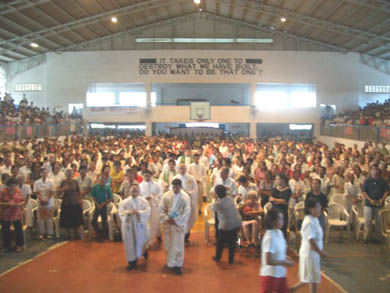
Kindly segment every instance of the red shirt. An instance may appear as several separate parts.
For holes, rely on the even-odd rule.
[[[0,205],[0,219],[6,221],[14,221],[21,220],[24,208],[24,204],[23,206],[25,200],[20,190],[21,189],[15,188],[14,191],[13,195],[10,194],[8,188],[5,188],[0,194],[0,202],[5,203],[3,202],[8,202],[10,201],[17,204],[21,204],[23,205],[14,206],[4,205]]]

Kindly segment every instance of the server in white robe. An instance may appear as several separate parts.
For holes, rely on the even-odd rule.
[[[191,211],[190,197],[185,192],[181,190],[182,184],[181,179],[174,179],[172,182],[172,189],[163,195],[160,205],[160,223],[162,224],[162,228],[164,240],[164,246],[167,257],[167,267],[173,270],[177,275],[182,273],[181,269],[184,262],[184,242],[186,227]]]
[[[122,201],[118,208],[118,212],[121,219],[121,231],[128,265],[127,270],[131,270],[134,269],[137,263],[137,259],[143,256],[146,260],[148,257],[148,253],[146,249],[149,231],[148,225],[148,221],[150,214],[150,206],[147,200],[140,196],[140,190],[138,184],[133,183],[130,188],[130,196]]]
[[[151,208],[151,214],[149,219],[150,233],[148,243],[148,245],[152,245],[157,236],[158,242],[161,242],[161,232],[159,220],[159,204],[161,199],[162,193],[160,185],[152,180],[152,173],[150,170],[146,170],[142,173],[144,180],[140,184],[140,192],[142,197],[148,201]]]
[[[198,187],[195,178],[188,174],[187,173],[187,168],[185,164],[181,163],[178,168],[179,174],[173,178],[176,179],[180,179],[182,183],[182,188],[190,198],[191,206],[191,212],[186,228],[185,242],[189,244],[190,231],[194,225],[196,221],[198,214]]]
[[[198,190],[198,204],[199,214],[201,214],[201,209],[203,201],[204,193],[205,188],[204,187],[206,182],[207,174],[206,168],[200,162],[200,156],[197,152],[194,155],[194,163],[190,164],[190,165],[188,169],[188,173],[196,179]]]

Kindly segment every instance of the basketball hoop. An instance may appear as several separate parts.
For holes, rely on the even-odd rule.
[[[204,109],[200,108],[197,108],[196,110],[197,118],[198,116],[198,120],[200,123],[203,119],[204,113]]]

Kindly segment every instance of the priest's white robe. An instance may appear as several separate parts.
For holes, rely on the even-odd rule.
[[[184,251],[185,249],[184,242],[186,226],[191,212],[191,207],[190,198],[182,189],[177,195],[171,190],[164,194],[160,203],[160,223],[161,221],[164,240],[164,246],[167,256],[167,266],[171,268],[176,267],[182,267],[184,262]],[[175,215],[174,220],[175,224],[170,224],[167,222],[169,219],[169,215]]]
[[[144,181],[139,185],[140,189],[140,193],[143,198],[147,199],[150,205],[151,211],[149,221],[150,233],[148,243],[148,245],[152,245],[156,237],[161,236],[161,230],[159,220],[159,204],[161,200],[162,193],[160,185],[152,180],[148,182]]]
[[[189,233],[189,232],[194,225],[197,219],[198,215],[198,186],[196,181],[194,177],[188,174],[183,175],[179,174],[174,177],[174,179],[180,179],[182,183],[182,190],[184,190],[190,198],[191,206],[191,213],[187,223],[186,230],[186,234]]]
[[[121,219],[121,229],[122,237],[125,249],[127,261],[129,262],[134,261],[138,258],[142,256],[146,245],[148,240],[149,232],[148,221],[150,214],[150,207],[148,202],[143,198],[139,196],[135,198],[130,196],[122,201],[118,209],[118,213]],[[130,214],[128,213],[133,210],[137,210],[139,213],[139,217],[134,214]]]

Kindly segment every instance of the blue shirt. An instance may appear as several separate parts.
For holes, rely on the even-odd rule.
[[[108,200],[113,199],[112,190],[111,192],[111,187],[104,185],[103,187],[99,184],[95,184],[97,185],[94,185],[91,191],[91,196],[96,200],[98,204],[101,204],[107,201]]]

